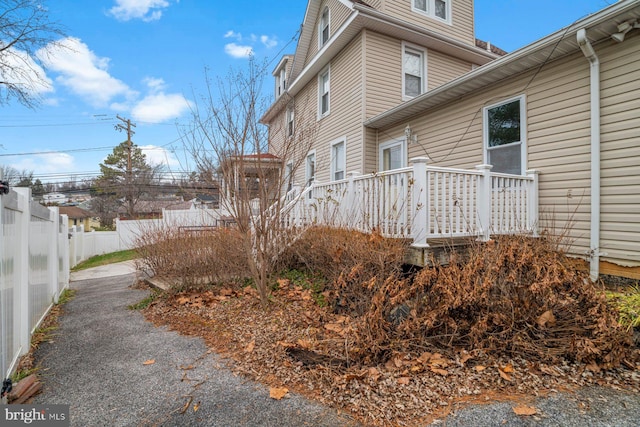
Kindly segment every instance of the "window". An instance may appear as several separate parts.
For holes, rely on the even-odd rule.
[[[484,131],[485,163],[493,165],[492,172],[515,174],[523,174],[526,163],[526,144],[525,137],[526,133],[525,96],[520,96],[492,106],[486,107],[484,111]]]
[[[318,82],[319,88],[319,117],[321,118],[329,114],[330,110],[330,71],[331,70],[327,69],[319,74]]]
[[[334,141],[331,145],[331,176],[333,181],[341,180],[345,178],[346,161],[345,138],[338,140]]]
[[[450,12],[451,0],[412,0],[412,9],[416,12],[450,23],[451,23]]]
[[[406,141],[402,140],[398,141],[391,141],[380,145],[380,170],[383,171],[398,169],[406,166]]]
[[[402,66],[403,70],[403,99],[407,100],[417,96],[425,92],[425,56],[424,51],[403,44],[403,62]]]
[[[294,124],[295,114],[294,109],[295,108],[291,107],[287,110],[286,122],[287,120],[287,136],[291,137],[294,133]]]
[[[292,162],[288,162],[285,166],[285,182],[286,192],[292,191],[293,187],[293,164]]]
[[[322,13],[319,25],[318,33],[319,47],[320,49],[325,45],[329,38],[330,26],[330,17],[329,8],[325,7]]]
[[[279,98],[287,89],[287,85],[286,60],[283,64],[282,62],[278,69],[274,72],[275,80],[275,99]]]
[[[308,153],[306,160],[306,185],[308,186],[312,185],[315,179],[316,168],[315,151],[312,151]]]

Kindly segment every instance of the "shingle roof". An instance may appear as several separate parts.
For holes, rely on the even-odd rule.
[[[66,215],[71,219],[81,219],[93,217],[94,215],[93,213],[84,209],[80,208],[76,206],[59,206],[59,213]]]

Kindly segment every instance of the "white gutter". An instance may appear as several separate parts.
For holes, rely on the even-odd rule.
[[[599,275],[600,249],[600,131],[600,62],[586,34],[586,30],[583,28],[577,32],[577,41],[584,55],[590,63],[590,78],[591,130],[591,215],[590,238],[590,276],[593,281],[597,280]]]

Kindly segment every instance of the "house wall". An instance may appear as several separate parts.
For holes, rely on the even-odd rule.
[[[352,11],[338,0],[323,0],[320,6],[317,19],[314,24],[312,37],[308,52],[304,62],[305,67],[319,51],[318,27],[324,8],[328,5],[330,12],[330,20],[329,33],[331,38],[344,22],[345,22]]]
[[[540,169],[540,200],[541,228],[558,233],[567,233],[571,254],[584,257],[589,252],[590,208],[590,106],[589,63],[579,51],[572,55],[547,64],[533,77],[534,71],[497,83],[489,88],[423,114],[410,120],[376,132],[376,140],[381,143],[392,138],[402,138],[405,126],[409,123],[419,142],[408,147],[408,158],[428,155],[435,166],[471,168],[483,162],[483,107],[517,95],[525,94],[527,110],[527,169]],[[620,45],[609,40],[596,46],[602,65],[601,79],[602,125],[601,195],[602,199],[601,250],[607,254],[603,259],[625,266],[640,266],[640,223],[638,215],[640,209],[640,142],[637,131],[640,127],[640,111],[638,107],[640,68],[637,59],[640,55],[640,37],[635,35]],[[378,146],[369,140],[367,147]]]
[[[474,18],[474,5],[473,0],[452,0],[451,10],[452,24],[450,25],[437,19],[430,18],[412,10],[412,0],[384,0],[381,7],[381,11],[410,23],[422,26],[429,29],[471,45],[475,47]]]

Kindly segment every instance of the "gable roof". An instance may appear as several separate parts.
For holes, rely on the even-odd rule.
[[[304,64],[311,45],[316,20],[320,12],[321,0],[309,0],[295,54],[288,86],[285,93],[294,96],[312,79],[365,28],[384,34],[390,34],[399,39],[443,52],[448,52],[460,58],[479,65],[485,64],[499,57],[499,54],[477,46],[473,46],[425,27],[402,20],[379,11],[369,6],[365,2],[340,0],[342,4],[347,5],[352,11],[348,18],[333,34],[328,41],[308,64]],[[285,102],[274,102],[260,120],[267,123],[273,115],[283,107]]]
[[[62,214],[67,215],[69,219],[83,219],[92,217],[95,215],[91,212],[76,206],[59,206],[59,213]]]
[[[623,22],[640,18],[640,2],[636,0],[621,0],[616,3],[582,19],[548,36],[461,76],[439,87],[365,121],[364,126],[376,129],[385,127],[405,121],[418,114],[443,105],[475,91],[497,83],[502,80],[541,66],[548,62],[579,51],[576,35],[579,29],[586,29],[589,37],[593,42],[609,39],[613,33],[617,32],[617,25]]]

